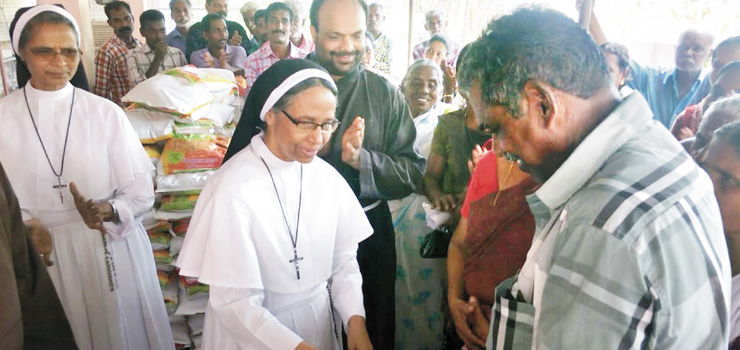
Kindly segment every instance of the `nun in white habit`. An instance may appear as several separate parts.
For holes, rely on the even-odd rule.
[[[372,349],[366,330],[361,276],[356,258],[357,244],[372,234],[372,229],[355,195],[340,174],[330,165],[316,156],[337,128],[338,122],[335,118],[336,88],[330,76],[317,64],[304,60],[280,60],[259,77],[249,95],[241,121],[244,132],[237,133],[228,154],[233,154],[209,181],[200,196],[177,262],[181,275],[197,277],[199,281],[210,286],[210,296],[203,334],[203,349],[342,349],[340,338],[343,325],[346,332],[349,349]],[[267,129],[259,134],[256,127],[261,119]]]
[[[47,257],[54,263],[48,269],[79,348],[100,350],[113,349],[173,349],[174,344],[156,274],[151,246],[141,222],[141,215],[150,210],[154,200],[151,174],[154,169],[125,115],[118,106],[109,101],[72,86],[69,81],[76,71],[80,59],[78,27],[72,15],[57,6],[39,5],[20,16],[12,36],[13,48],[32,75],[29,82],[0,101],[0,159],[17,194],[25,223],[31,230],[50,233],[52,251]]]

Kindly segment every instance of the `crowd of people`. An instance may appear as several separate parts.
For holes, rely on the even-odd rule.
[[[477,40],[462,46],[445,35],[447,20],[439,9],[424,14],[428,38],[412,47],[414,61],[398,81],[392,74],[394,44],[384,31],[384,6],[359,0],[313,0],[308,12],[297,0],[270,3],[264,10],[251,1],[240,7],[244,25],[226,19],[229,0],[206,0],[207,15],[193,23],[191,0],[170,0],[175,29],[166,34],[164,13],[146,9],[136,22],[126,1],[107,2],[104,10],[114,34],[95,54],[94,83],[88,85],[81,59],[79,24],[62,6],[40,5],[18,11],[11,26],[12,45],[18,61],[19,89],[0,101],[0,275],[11,296],[0,300],[0,348],[57,349],[173,349],[174,344],[150,242],[141,220],[155,202],[154,167],[123,110],[130,107],[124,96],[142,82],[182,66],[225,70],[243,78],[245,101],[222,164],[201,190],[176,265],[180,273],[210,287],[202,341],[203,349],[582,349],[597,348],[694,349],[740,349],[740,158],[740,36],[716,40],[711,33],[691,28],[678,35],[674,67],[654,67],[631,60],[627,46],[609,41],[593,12],[586,28],[558,11],[528,5],[491,21]],[[143,43],[132,35],[137,22]]]

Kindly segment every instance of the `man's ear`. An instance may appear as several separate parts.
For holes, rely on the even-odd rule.
[[[314,42],[314,44],[317,40],[317,31],[316,27],[312,24],[311,23],[310,29],[311,35]]]
[[[522,98],[524,99],[528,113],[535,113],[538,119],[542,121],[542,125],[546,127],[550,127],[554,120],[554,118],[557,114],[557,105],[555,102],[555,98],[554,89],[548,84],[540,81],[532,80],[528,80],[525,84],[522,90]]]
[[[208,41],[207,35],[207,31],[201,31],[201,35],[203,40]]]

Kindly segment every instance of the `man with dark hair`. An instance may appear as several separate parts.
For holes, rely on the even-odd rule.
[[[268,45],[264,45],[247,58],[245,65],[245,71],[246,89],[248,93],[257,77],[279,60],[289,58],[304,58],[308,53],[297,47],[290,39],[294,16],[292,9],[286,4],[282,2],[273,2],[267,7],[266,11],[268,39]]]
[[[371,35],[374,43],[374,63],[372,67],[390,76],[393,63],[393,43],[391,39],[382,32],[384,22],[386,18],[383,6],[377,2],[370,5],[368,9],[367,30]]]
[[[232,46],[241,46],[247,52],[251,52],[251,44],[244,28],[238,23],[233,21],[227,20],[228,12],[228,0],[206,0],[205,7],[209,14],[220,14],[226,22],[226,26],[228,31],[228,44]],[[205,29],[202,26],[204,22],[202,21],[191,26],[187,40],[185,55],[190,60],[193,52],[206,48],[208,44],[202,34]]]
[[[114,1],[105,5],[104,10],[108,19],[107,24],[113,28],[115,35],[100,47],[95,59],[96,70],[93,90],[95,94],[108,99],[120,105],[122,96],[131,89],[125,55],[128,50],[141,46],[140,41],[133,37],[133,19],[129,5],[122,1]]]
[[[146,45],[128,51],[125,55],[128,68],[128,78],[132,88],[139,83],[151,77],[164,70],[187,65],[187,61],[182,51],[168,45],[165,41],[165,27],[164,16],[160,11],[152,9],[143,12],[140,16],[140,33],[146,40]]]
[[[631,93],[631,89],[628,91],[621,91],[629,75],[629,61],[630,61],[628,49],[623,45],[618,43],[608,42],[600,45],[600,47],[604,55],[613,81],[623,97]]]
[[[184,54],[186,50],[186,42],[190,27],[190,22],[192,14],[192,6],[190,0],[170,0],[169,7],[171,11],[171,18],[174,20],[176,27],[167,35],[165,40],[168,46],[170,46],[180,50]]]
[[[476,116],[494,132],[498,149],[542,184],[527,200],[536,222],[535,238],[519,273],[501,283],[496,289],[487,342],[488,349],[552,349],[625,348],[724,349],[728,344],[730,281],[730,267],[720,214],[709,178],[664,128],[652,119],[650,108],[640,93],[621,99],[612,80],[600,49],[579,25],[560,12],[538,8],[522,8],[491,23],[465,56],[457,78],[462,89],[468,91]],[[451,312],[461,318],[475,312],[473,304]]]
[[[226,21],[222,15],[215,13],[206,15],[200,23],[202,30],[202,37],[207,43],[207,47],[203,49],[193,52],[190,58],[190,62],[198,68],[220,68],[229,70],[233,72],[237,75],[244,75],[243,69],[247,56],[243,47],[228,44],[227,41],[228,34]]]
[[[338,89],[338,102],[337,119],[341,121],[340,127],[321,155],[343,175],[365,208],[366,214],[374,229],[373,235],[359,245],[358,260],[363,277],[363,288],[368,330],[375,349],[394,349],[395,287],[396,262],[393,224],[386,200],[402,198],[413,192],[420,183],[425,161],[412,149],[416,134],[411,115],[403,94],[385,79],[363,68],[361,64],[364,46],[367,12],[367,5],[361,0],[314,0],[310,9],[311,31],[316,47],[310,58],[325,68],[336,82]]]
[[[445,35],[447,23],[444,13],[436,9],[428,11],[425,15],[425,28],[428,32],[430,38],[436,35]],[[446,61],[448,65],[455,65],[460,48],[460,45],[448,39],[447,38],[448,50]],[[424,58],[425,52],[430,42],[429,40],[425,40],[413,46],[412,53],[414,60]]]
[[[713,35],[705,31],[694,29],[688,29],[680,34],[675,51],[675,68],[650,67],[640,64],[634,60],[630,60],[630,77],[627,81],[627,85],[645,96],[656,120],[662,124],[669,129],[677,115],[688,106],[697,103],[706,96],[710,88],[710,83],[702,72],[702,68],[713,52],[711,48],[714,40]],[[595,41],[599,44],[608,42],[595,14],[592,13],[589,29]]]
[[[290,7],[294,14],[292,24],[290,39],[293,44],[307,54],[313,52],[315,48],[314,42],[308,37],[304,35],[303,31],[306,21],[306,17],[303,5],[299,0],[285,0],[284,3]]]
[[[254,16],[255,24],[255,31],[254,35],[258,42],[257,44],[260,48],[267,40],[267,36],[266,9],[261,9],[256,11]]]

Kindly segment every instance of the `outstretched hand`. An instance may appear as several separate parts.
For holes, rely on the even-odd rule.
[[[474,149],[472,151],[472,160],[468,160],[468,168],[471,175],[473,173],[479,162],[489,151],[483,148],[479,145],[476,145]]]
[[[342,137],[341,143],[342,147],[342,151],[341,155],[342,161],[359,170],[360,166],[360,155],[364,138],[365,124],[364,119],[358,115],[353,121],[350,127],[345,132]]]
[[[449,95],[454,94],[457,86],[456,75],[455,67],[454,69],[450,64],[449,66],[444,58],[440,63],[440,67],[444,74],[443,81],[444,85],[444,91],[443,89],[445,95]]]
[[[75,205],[83,220],[88,227],[88,228],[97,230],[104,234],[108,232],[103,224],[105,216],[104,208],[101,208],[100,204],[96,204],[92,199],[85,198],[78,190],[75,183],[71,182],[69,186],[72,195],[74,199]],[[110,205],[106,203],[101,204],[108,206]]]

